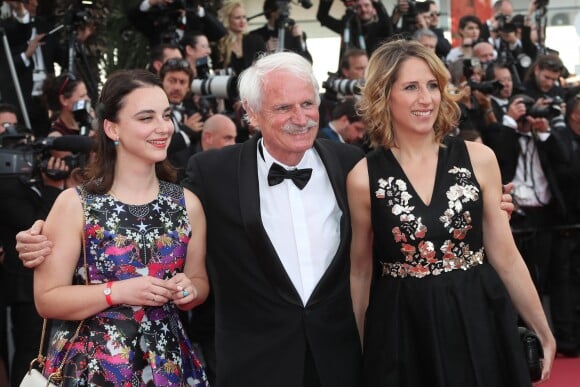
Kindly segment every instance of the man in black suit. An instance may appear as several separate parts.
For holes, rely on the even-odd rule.
[[[513,182],[514,186],[514,201],[518,209],[511,220],[511,224],[517,244],[528,267],[540,295],[545,294],[553,240],[553,233],[549,228],[559,223],[566,212],[564,199],[556,177],[555,172],[568,162],[560,143],[552,134],[549,122],[546,118],[534,117],[529,114],[534,100],[526,95],[515,95],[511,100],[501,123],[490,126],[488,132],[488,145],[495,151],[499,164],[503,183]]]
[[[354,3],[354,7],[348,7],[345,15],[341,19],[337,19],[329,15],[332,4],[334,0],[321,0],[317,12],[317,19],[323,26],[328,28],[337,33],[342,35],[342,47],[341,54],[348,50],[355,48],[365,49],[369,57],[376,48],[385,40],[393,34],[393,26],[390,18],[384,6],[380,0],[357,0],[348,3]]]
[[[200,32],[207,36],[210,42],[216,42],[228,32],[213,13],[196,2],[191,8],[187,2],[168,0],[131,0],[124,3],[124,9],[128,19],[136,29],[142,33],[148,40],[151,47],[161,43],[177,43],[185,34],[193,31]]]
[[[318,85],[308,61],[294,53],[282,52],[263,57],[241,75],[239,90],[250,124],[260,129],[261,134],[244,143],[220,150],[197,153],[190,161],[184,186],[191,189],[202,201],[207,220],[207,261],[215,302],[215,324],[217,363],[217,386],[289,387],[306,386],[357,386],[361,351],[350,300],[348,273],[349,219],[345,188],[345,178],[349,170],[363,155],[357,148],[325,140],[316,140],[318,124]],[[283,178],[288,169],[294,177],[304,172],[308,176],[297,182]]]
[[[61,191],[57,182],[49,178],[43,172],[41,181],[31,182],[27,178],[34,176],[25,176],[3,175],[0,187],[0,239],[3,243],[5,251],[5,257],[1,263],[0,278],[0,288],[5,304],[1,307],[10,307],[9,316],[12,328],[10,332],[0,332],[0,336],[7,333],[11,338],[15,349],[10,362],[10,378],[12,387],[17,387],[29,368],[30,361],[38,355],[38,347],[42,329],[42,319],[38,314],[34,305],[33,290],[33,272],[23,266],[15,249],[15,234],[31,226],[35,219],[46,217],[55,199]],[[0,104],[0,124],[8,124],[17,125],[16,110],[12,105]],[[52,157],[48,162],[47,167],[51,169],[65,169],[65,163]],[[8,146],[2,140],[0,147],[7,152],[13,147],[17,148],[16,144]],[[6,330],[5,320],[0,326]],[[4,113],[14,113],[8,115]]]
[[[290,51],[298,53],[307,59],[312,63],[312,57],[308,50],[306,42],[306,35],[298,24],[292,19],[288,18],[288,10],[280,10],[280,4],[279,0],[265,0],[263,6],[263,12],[268,22],[263,26],[254,30],[249,33],[261,36],[265,43],[268,52],[283,51]],[[284,40],[283,44],[278,40],[281,27],[284,32]]]
[[[36,15],[37,0],[24,3],[18,2],[11,2],[12,16],[4,22],[7,37],[9,42],[14,63],[31,126],[37,136],[47,136],[50,127],[48,111],[42,100],[42,85],[47,76],[54,75],[54,63],[58,63],[62,66],[65,61],[65,52],[59,48],[57,34],[47,34],[52,28],[45,19]],[[0,85],[7,101],[14,104],[18,101],[12,81]]]

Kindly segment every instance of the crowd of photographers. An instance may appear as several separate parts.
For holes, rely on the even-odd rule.
[[[347,11],[340,20],[329,15],[334,0],[320,0],[315,16],[321,24],[342,36],[338,67],[322,85],[324,89],[320,107],[320,137],[355,144],[368,151],[364,125],[356,113],[355,104],[370,54],[382,42],[396,35],[417,40],[434,51],[449,68],[450,92],[455,93],[463,114],[455,135],[488,144],[497,154],[504,183],[514,183],[513,196],[516,210],[511,220],[513,231],[540,294],[551,296],[551,315],[560,353],[570,357],[580,354],[580,96],[576,87],[566,87],[564,80],[569,74],[556,52],[544,46],[542,22],[548,1],[532,0],[525,15],[514,15],[510,0],[495,1],[492,18],[483,21],[472,15],[462,16],[456,32],[460,43],[453,48],[438,23],[441,14],[435,1],[396,0],[391,14],[380,0],[342,0]],[[98,79],[82,61],[82,45],[95,29],[89,18],[73,25],[75,52],[59,47],[58,34],[42,15],[36,15],[37,1],[6,1],[5,29],[26,112],[18,111],[19,99],[2,96],[0,107],[0,155],[2,159],[0,193],[0,241],[4,243],[3,260],[3,302],[10,307],[15,354],[12,363],[12,381],[18,380],[34,356],[41,323],[34,309],[31,274],[21,266],[14,250],[14,235],[45,215],[58,190],[77,184],[73,170],[82,166],[89,154],[92,123],[93,79]],[[261,53],[292,49],[312,62],[305,34],[298,23],[289,17],[289,1],[264,0],[263,13],[267,23],[250,32],[243,2],[229,1],[215,15],[199,1],[137,0],[128,3],[126,17],[149,40],[149,70],[159,75],[170,102],[175,129],[168,155],[182,175],[192,154],[246,140],[258,130],[245,124],[236,89],[237,75]],[[193,338],[202,343],[210,334],[197,321]],[[5,336],[0,333],[0,357],[7,359]],[[16,117],[22,117],[33,133],[17,125]],[[297,2],[307,10],[314,4],[304,0]],[[0,316],[0,328],[4,333],[6,316]],[[54,64],[65,70],[55,77]]]

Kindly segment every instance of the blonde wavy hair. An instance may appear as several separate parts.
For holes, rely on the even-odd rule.
[[[232,54],[232,47],[236,40],[236,36],[230,31],[229,26],[229,19],[232,13],[235,9],[240,7],[244,9],[244,4],[239,1],[235,1],[224,4],[220,9],[218,15],[219,19],[226,28],[228,33],[220,39],[217,44],[218,51],[223,62],[223,67],[226,68],[229,66],[231,60]]]
[[[392,87],[397,78],[403,62],[410,58],[419,58],[424,60],[435,77],[441,94],[441,101],[435,122],[433,126],[437,142],[441,142],[444,136],[453,131],[460,119],[460,110],[456,102],[456,98],[448,92],[448,72],[440,59],[418,42],[399,39],[385,43],[373,52],[366,70],[365,81],[357,107],[367,126],[368,133],[373,147],[382,147],[389,148],[395,145],[391,113],[389,108]]]

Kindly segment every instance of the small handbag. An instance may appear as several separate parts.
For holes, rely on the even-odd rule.
[[[543,364],[542,362],[543,358],[543,349],[539,338],[533,331],[525,327],[520,326],[518,329],[522,345],[524,356],[528,369],[530,377],[532,382],[535,382],[541,379]]]
[[[38,354],[36,358],[31,361],[29,370],[25,375],[20,384],[19,387],[57,387],[61,384],[63,379],[62,374],[63,369],[71,349],[72,345],[67,350],[57,370],[48,377],[43,376],[42,372],[35,368],[36,364],[41,370],[44,366],[44,363],[46,359],[42,352],[44,345],[44,341],[46,337],[47,319],[44,318]],[[86,285],[89,285],[88,277],[85,236],[84,237],[84,230],[81,237],[85,272],[87,273],[85,280]],[[75,341],[85,320],[79,321],[79,323],[74,334],[69,340],[71,344]],[[84,195],[82,195],[83,211],[83,228],[85,223],[84,219],[85,207]]]

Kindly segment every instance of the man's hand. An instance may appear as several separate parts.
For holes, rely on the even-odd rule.
[[[524,103],[523,102],[523,98],[520,97],[513,100],[509,105],[506,114],[513,118],[516,121],[526,114],[526,107]]]
[[[16,245],[15,247],[24,266],[28,268],[34,268],[43,262],[46,256],[47,256],[51,253],[52,243],[43,235],[41,235],[42,228],[44,224],[44,220],[37,220],[30,229],[19,232],[16,236]]]
[[[68,172],[69,168],[64,159],[51,156],[48,161],[46,171],[53,174],[61,172]],[[41,175],[42,179],[44,185],[53,187],[63,190],[65,187],[66,178],[59,180],[55,180],[43,172]]]
[[[28,59],[32,58],[32,57],[34,53],[38,47],[44,44],[42,40],[45,36],[46,35],[44,32],[43,34],[39,34],[29,41],[28,44],[27,48],[24,54]]]
[[[511,193],[514,187],[513,183],[508,183],[502,187],[502,197],[501,201],[500,206],[501,209],[507,212],[509,220],[510,218],[511,220],[511,216],[515,208],[512,198]]]
[[[202,118],[203,118],[200,113],[194,113],[194,114],[190,116],[186,115],[184,117],[184,124],[186,125],[194,131],[196,132],[200,132],[203,128],[203,122]]]

